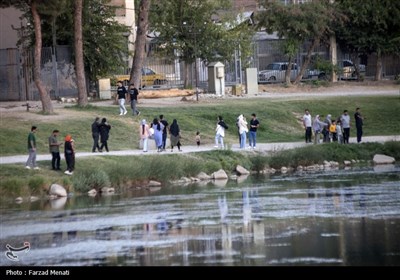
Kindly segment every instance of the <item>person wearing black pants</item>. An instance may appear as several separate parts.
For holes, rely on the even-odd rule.
[[[67,169],[64,173],[68,175],[72,175],[74,170],[75,164],[75,152],[74,141],[71,136],[72,135],[68,135],[65,137],[64,150],[64,154],[67,165]]]
[[[52,170],[60,170],[60,160],[61,160],[59,148],[62,143],[60,142],[58,142],[57,137],[59,133],[59,131],[57,130],[53,130],[53,132],[51,136],[50,136],[48,140],[49,142],[49,148],[50,152],[52,155]]]
[[[347,110],[344,110],[344,111],[341,117],[340,118],[342,124],[343,132],[343,142],[344,144],[349,143],[350,131],[350,117]]]
[[[303,120],[303,124],[305,129],[305,142],[308,143],[312,143],[312,139],[311,141],[312,135],[312,121],[310,113],[308,109],[305,109],[305,113],[302,119]]]
[[[103,148],[105,148],[107,152],[109,152],[108,143],[109,136],[109,132],[111,128],[111,125],[108,124],[106,118],[103,118],[99,126],[100,136],[100,142],[102,143],[99,151],[102,152]]]
[[[362,141],[363,129],[363,123],[364,117],[361,115],[360,108],[356,108],[356,111],[354,115],[356,125],[357,135],[357,143],[360,143]]]
[[[160,122],[164,125],[164,127],[162,135],[162,150],[165,150],[167,137],[167,132],[169,129],[167,120],[165,120],[163,115],[160,115],[159,118]]]
[[[100,133],[99,128],[99,122],[100,118],[98,117],[96,117],[94,122],[93,122],[91,126],[93,142],[92,152],[96,152],[96,148],[99,152],[100,151],[99,142]]]

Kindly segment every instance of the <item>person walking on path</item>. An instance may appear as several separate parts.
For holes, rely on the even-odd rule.
[[[228,127],[225,123],[222,117],[223,116],[218,116],[217,121],[216,131],[215,142],[215,148],[218,148],[219,146],[219,141],[221,144],[221,148],[224,148],[224,143],[225,129],[228,129]]]
[[[98,117],[96,117],[94,122],[92,123],[91,127],[93,142],[92,152],[96,152],[96,148],[99,152],[100,151],[99,142],[100,133],[99,126],[99,122],[100,118]]]
[[[343,142],[344,144],[349,143],[350,133],[350,117],[347,110],[344,110],[344,111],[341,117],[340,118],[341,124],[342,122],[343,136]]]
[[[130,99],[130,103],[132,111],[133,116],[137,115],[138,116],[140,115],[140,111],[137,110],[138,97],[139,93],[138,89],[135,87],[133,83],[131,85],[130,83],[129,93]]]
[[[64,154],[67,166],[67,170],[64,173],[68,175],[72,175],[74,170],[75,164],[75,145],[71,135],[67,134],[65,138],[64,149]]]
[[[195,139],[197,147],[200,147],[201,142],[201,138],[200,133],[198,130],[196,133]]]
[[[248,130],[247,126],[247,122],[242,114],[240,115],[239,115],[238,119],[240,138],[240,149],[244,149],[246,148],[246,144],[247,140],[246,138]]]
[[[108,124],[106,118],[103,118],[99,126],[101,147],[99,151],[102,152],[103,148],[105,148],[107,152],[109,152],[108,143],[109,136],[109,132],[111,128],[111,125]]]
[[[160,124],[161,122],[163,126],[162,137],[162,150],[166,151],[165,150],[166,146],[167,134],[168,128],[169,130],[168,125],[169,125],[167,120],[165,120],[163,115],[160,115],[159,118]]]
[[[164,124],[156,118],[155,118],[152,123],[151,126],[153,128],[154,132],[154,136],[155,144],[157,148],[158,153],[159,152],[163,151],[162,144],[163,146],[163,136]]]
[[[60,160],[61,160],[59,148],[62,144],[62,142],[58,142],[57,135],[58,137],[59,131],[60,130],[53,130],[52,135],[48,138],[49,146],[49,150],[52,155],[52,170],[61,170],[60,167]]]
[[[354,115],[356,127],[357,135],[357,143],[360,143],[362,141],[363,129],[363,120],[366,118],[361,115],[360,108],[356,108],[356,111]]]
[[[128,113],[127,112],[125,105],[125,101],[127,97],[127,91],[125,87],[123,85],[121,81],[120,80],[117,84],[118,88],[117,89],[117,93],[116,97],[119,105],[120,111],[120,115],[124,115]]]
[[[36,164],[37,149],[36,140],[35,134],[37,130],[37,128],[36,126],[32,126],[31,129],[31,131],[28,136],[28,147],[29,155],[25,166],[27,169],[31,169],[32,168],[36,170],[40,169]]]
[[[139,128],[140,136],[143,146],[143,152],[147,152],[148,150],[148,139],[150,135],[149,128],[149,127],[145,119],[143,119]]]
[[[305,129],[305,142],[307,143],[311,143],[312,131],[312,118],[310,113],[308,109],[305,109],[305,113],[302,120],[303,120],[303,124]]]
[[[249,138],[249,142],[250,148],[255,149],[256,147],[256,143],[257,129],[259,128],[259,124],[260,124],[257,118],[255,113],[252,113],[252,118],[250,121],[250,127]]]
[[[173,152],[174,146],[177,146],[179,151],[182,151],[180,147],[181,147],[180,138],[180,129],[176,119],[174,119],[169,129],[170,133],[171,148],[171,152]]]

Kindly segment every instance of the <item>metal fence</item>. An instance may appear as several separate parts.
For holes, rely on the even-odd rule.
[[[17,49],[1,49],[0,54],[0,101],[25,100],[39,100],[39,95],[33,80],[33,50],[21,51]],[[204,89],[208,88],[208,67],[206,61],[198,58],[196,63],[186,64],[177,56],[165,58],[152,51],[150,56],[145,59],[143,68],[151,69],[157,76],[142,89],[183,87],[185,80],[193,89],[197,86]],[[65,96],[77,96],[76,78],[71,55],[71,46],[57,46],[55,56],[50,48],[42,48],[41,77],[44,85],[53,99]],[[262,36],[255,39],[253,46],[254,51],[252,57],[245,64],[238,49],[233,55],[231,61],[221,61],[225,66],[225,86],[231,86],[244,83],[244,65],[256,68],[260,71],[265,70],[269,64],[279,62],[288,62],[283,50],[283,40]],[[400,56],[383,56],[382,65],[384,78],[400,74]],[[376,75],[376,55],[369,55],[359,59],[358,63],[365,65],[365,77],[371,77]],[[313,68],[317,57],[329,60],[329,46],[322,45],[314,50],[309,69]],[[310,43],[305,43],[299,48],[294,60],[298,69],[303,65]],[[338,61],[351,58],[348,54],[343,53],[338,50]],[[115,74],[129,75],[129,67],[124,72]]]
[[[33,74],[33,49],[20,51],[20,49],[0,49],[0,101],[14,101],[39,100],[39,94],[37,88],[34,83]],[[53,99],[65,96],[72,96],[77,94],[76,79],[74,68],[72,63],[71,50],[70,46],[57,46],[55,55],[50,47],[42,49],[41,70],[41,80]]]

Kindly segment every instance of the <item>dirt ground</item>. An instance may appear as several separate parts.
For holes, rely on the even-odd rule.
[[[198,102],[194,90],[167,89],[169,90],[144,90],[140,91],[138,107],[161,107],[172,106],[170,107],[193,105],[211,105],[217,102],[222,102],[226,99],[268,98],[299,99],[322,96],[339,96],[362,95],[374,95],[379,94],[400,95],[400,85],[392,81],[383,81],[377,82],[373,81],[355,82],[357,81],[347,82],[342,81],[337,83],[318,87],[307,84],[303,84],[296,86],[287,87],[281,84],[259,84],[259,94],[250,96],[244,93],[239,96],[235,96],[228,93],[223,97],[218,97],[212,94],[200,93]],[[43,120],[47,118],[55,119],[58,118],[62,119],[66,117],[66,112],[63,108],[74,103],[62,103],[58,101],[54,101],[54,107],[57,115],[48,116],[39,114],[27,114],[27,102],[0,102],[0,119],[4,116],[15,118],[24,118],[32,120],[38,119]],[[29,101],[29,112],[41,112],[41,101]],[[92,105],[99,106],[117,106],[114,100],[104,100],[100,101],[93,101]],[[76,113],[77,118],[86,113],[81,111]],[[69,109],[68,113],[71,118],[71,112]]]

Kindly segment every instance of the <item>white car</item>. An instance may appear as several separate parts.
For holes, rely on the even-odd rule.
[[[288,66],[288,62],[277,62],[269,64],[265,70],[259,71],[258,78],[259,83],[272,82],[285,82],[285,73]],[[295,80],[299,72],[299,68],[298,68],[297,64],[293,63],[292,66],[290,74],[290,79],[291,81]]]

